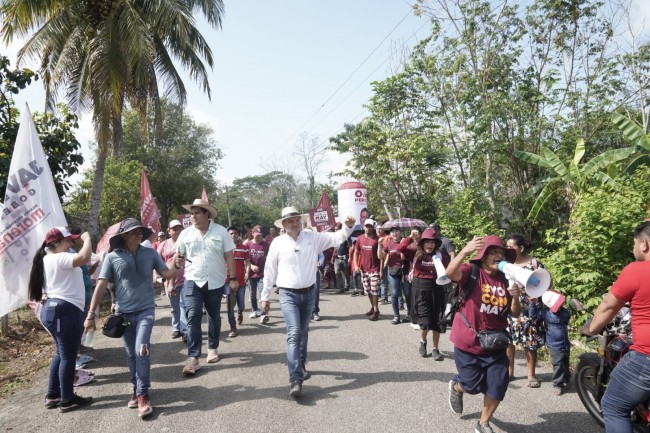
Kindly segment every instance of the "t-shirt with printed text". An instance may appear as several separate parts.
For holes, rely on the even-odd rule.
[[[378,240],[377,236],[373,234],[372,236],[368,237],[364,234],[357,238],[355,249],[359,257],[360,267],[361,271],[365,273],[379,273],[379,259],[377,254],[378,246]]]

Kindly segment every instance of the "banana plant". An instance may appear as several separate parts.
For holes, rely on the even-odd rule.
[[[615,190],[621,187],[615,179],[615,171],[605,171],[618,162],[626,160],[636,152],[636,147],[630,147],[608,150],[584,163],[582,163],[586,148],[584,139],[580,138],[576,143],[573,158],[566,162],[548,148],[542,147],[542,155],[521,151],[516,151],[515,156],[524,161],[547,170],[547,175],[541,179],[537,186],[531,190],[535,193],[539,192],[535,201],[528,215],[528,219],[535,220],[547,201],[556,194],[562,195],[567,202],[570,210],[572,210],[580,194],[586,187],[595,185],[600,186],[606,185]]]
[[[628,173],[632,173],[636,168],[638,166],[643,163],[650,165],[650,135],[645,132],[641,125],[627,116],[615,112],[612,116],[612,121],[621,131],[624,137],[628,142],[637,147],[638,152],[628,165],[625,170]]]

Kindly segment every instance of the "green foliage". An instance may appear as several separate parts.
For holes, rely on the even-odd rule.
[[[32,117],[52,173],[59,198],[63,197],[70,186],[68,178],[78,172],[78,167],[83,164],[83,158],[80,153],[80,144],[76,139],[72,130],[78,129],[77,116],[71,113],[64,104],[57,105],[58,116],[50,112],[43,113],[33,112]],[[33,81],[38,79],[38,75],[28,69],[10,69],[9,59],[0,55],[0,197],[4,198],[7,179],[16,138],[20,124],[18,117],[19,113],[15,105],[12,95],[17,94]]]
[[[569,297],[575,297],[583,301],[588,307],[595,308],[625,265],[634,259],[631,253],[633,229],[647,217],[650,210],[650,167],[645,166],[640,168],[634,173],[634,177],[626,179],[623,190],[615,193],[596,187],[587,188],[573,210],[568,230],[556,229],[548,230],[546,239],[549,249],[554,251],[548,256],[542,259],[552,275],[555,287]]]
[[[484,194],[476,194],[473,189],[466,188],[454,194],[439,198],[441,205],[438,221],[441,226],[444,235],[452,240],[456,246],[457,251],[459,250],[475,236],[497,235],[504,236],[503,230],[498,229],[492,220],[489,216],[489,207]]]

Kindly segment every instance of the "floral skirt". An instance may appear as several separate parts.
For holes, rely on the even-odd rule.
[[[508,325],[508,330],[512,337],[513,344],[517,345],[521,345],[525,348],[531,350],[537,350],[545,345],[545,334],[546,332],[544,320],[535,320],[523,315],[519,317],[508,317],[509,327]]]

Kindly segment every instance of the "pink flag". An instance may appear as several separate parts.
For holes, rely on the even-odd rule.
[[[143,167],[141,181],[141,223],[145,226],[150,226],[157,234],[160,230],[160,226],[159,219],[161,218],[161,214],[151,193],[148,180],[144,169]]]
[[[209,202],[206,190],[205,191],[205,187],[203,187],[202,194],[201,198],[207,202]]]

